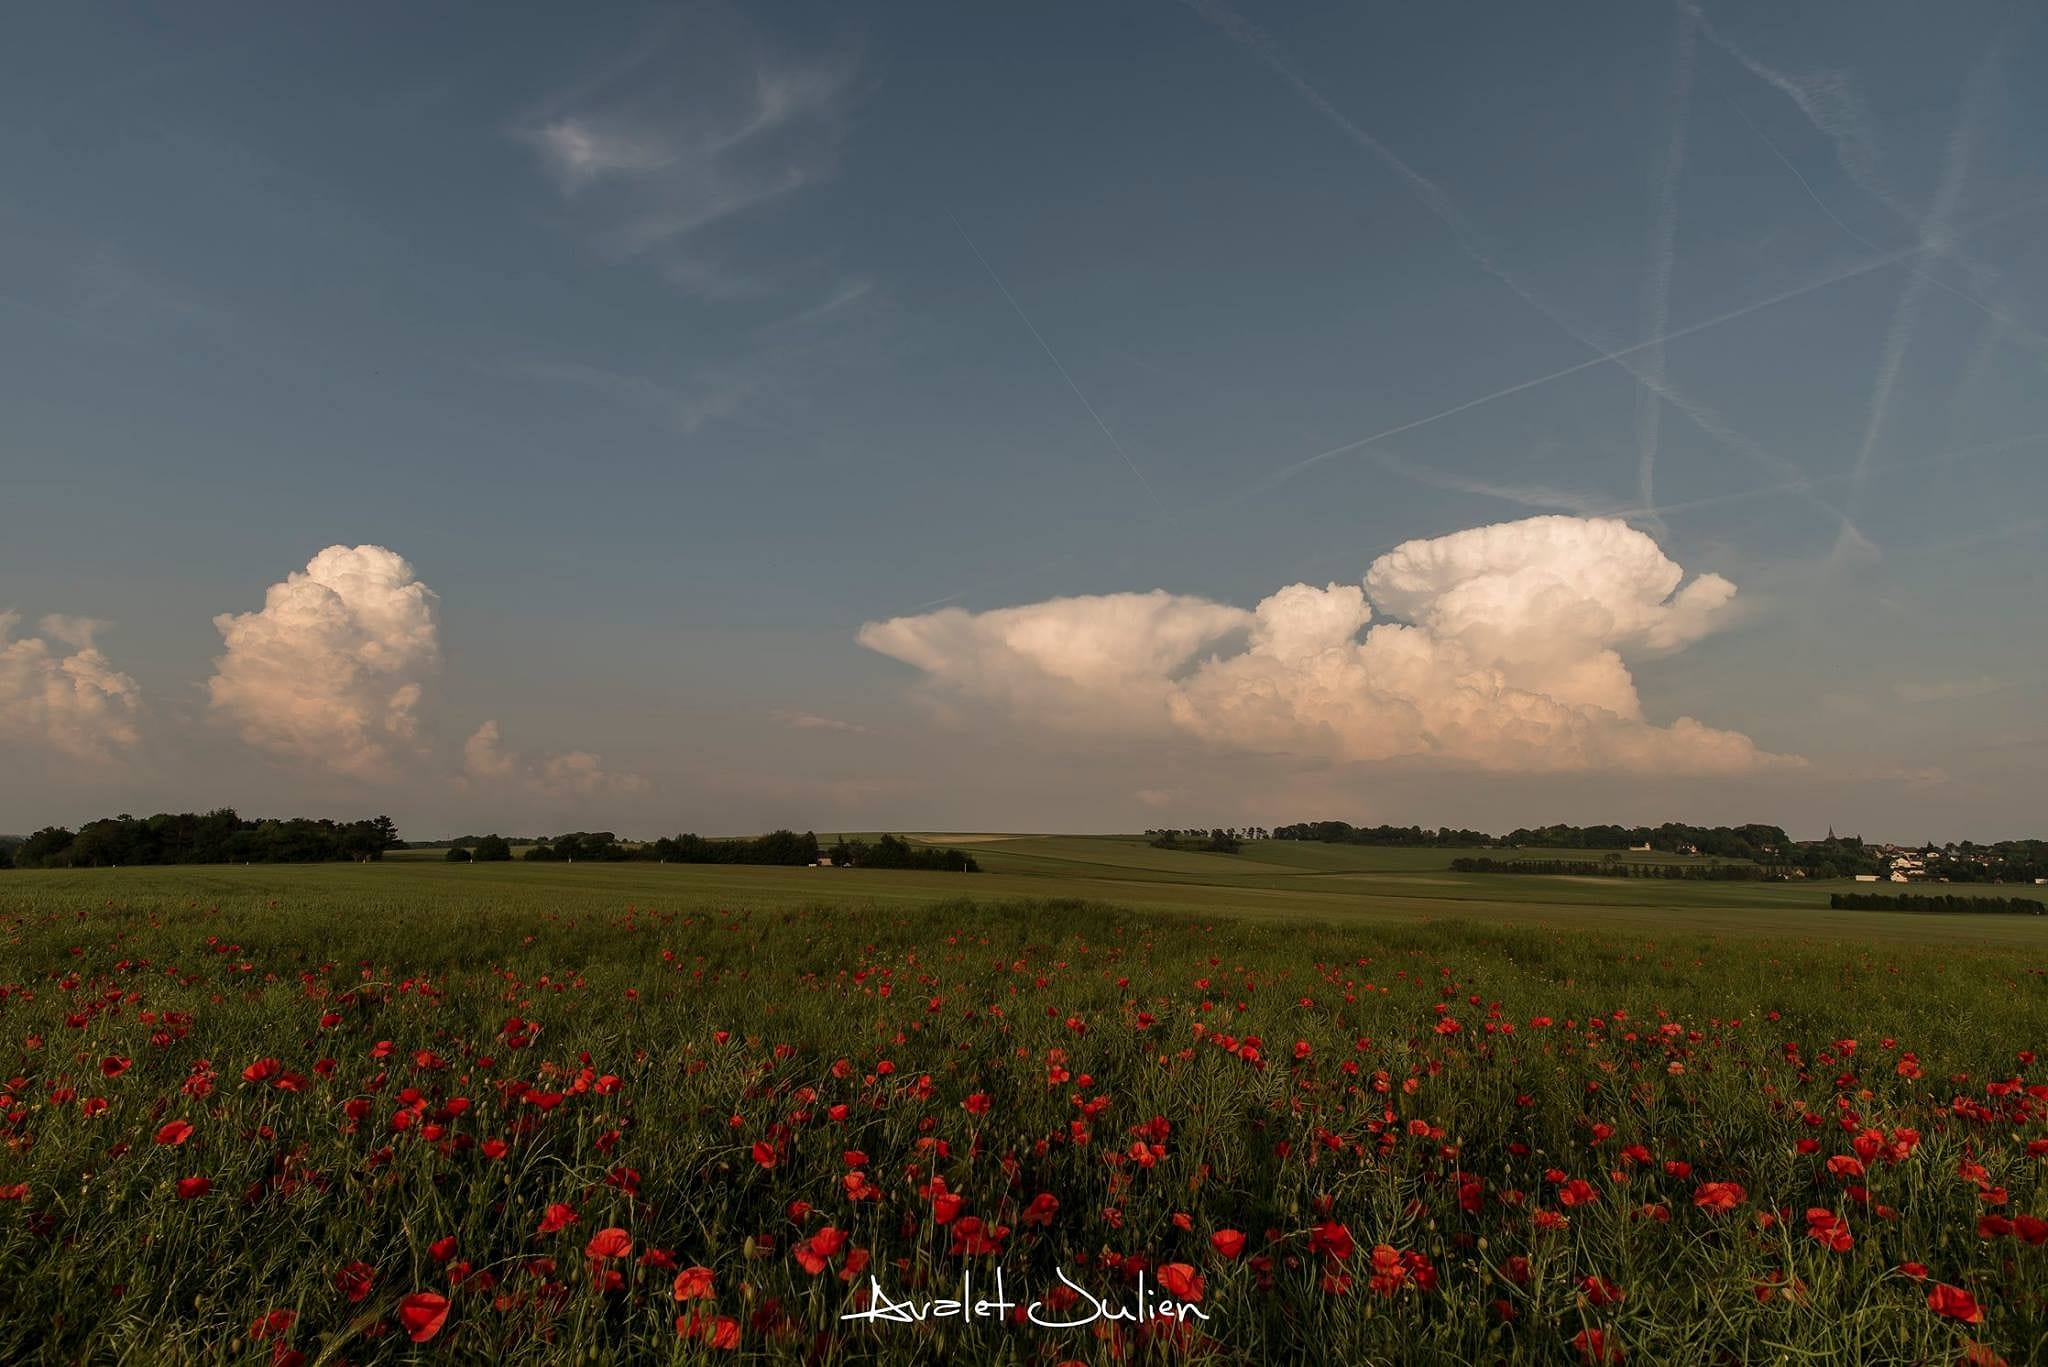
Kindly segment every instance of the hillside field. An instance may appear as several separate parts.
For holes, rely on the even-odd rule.
[[[1234,856],[1153,849],[1140,837],[959,836],[981,875],[653,864],[388,863],[0,872],[0,1361],[49,1363],[752,1362],[2020,1363],[2048,1354],[2048,918],[1828,911],[1829,885],[1452,874],[1456,851],[1259,843]],[[1942,891],[2040,897],[2036,887]]]

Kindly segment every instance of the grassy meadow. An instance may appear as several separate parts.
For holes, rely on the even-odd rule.
[[[0,872],[0,1361],[61,1363],[734,1362],[1257,1362],[2022,1363],[2048,1356],[2048,1076],[2048,919],[1828,911],[1829,886],[1452,874],[1453,851],[1259,843],[1234,856],[1152,849],[1138,838],[975,836],[982,875],[630,864],[264,866]],[[972,1314],[1000,1271],[1013,1306]]]

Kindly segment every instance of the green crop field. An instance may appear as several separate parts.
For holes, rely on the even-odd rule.
[[[956,836],[982,874],[658,864],[447,864],[436,850],[376,864],[0,872],[0,1361],[65,1363],[722,1362],[2028,1362],[2048,1357],[2048,1077],[2048,917],[1828,911],[1829,885],[1453,874],[1455,851],[1257,843],[1235,856],[1153,849],[1140,837]],[[2035,887],[1942,891],[2041,898]]]

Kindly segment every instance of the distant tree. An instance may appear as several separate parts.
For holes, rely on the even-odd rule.
[[[630,858],[630,851],[620,845],[615,832],[567,832],[553,838],[551,858],[567,861],[616,861]]]
[[[523,855],[524,860],[530,862],[548,862],[556,860],[558,857],[554,849],[547,843],[543,841],[528,848]]]
[[[20,867],[166,865],[247,862],[279,863],[377,859],[397,842],[395,827],[387,816],[349,823],[301,818],[245,820],[230,808],[206,813],[161,813],[145,818],[127,814],[87,822],[75,835],[56,827],[46,828],[24,844],[28,858],[16,861]]]
[[[468,863],[472,861],[472,855],[469,851],[459,846],[450,846],[447,851],[445,857],[446,862]]]
[[[959,849],[916,846],[892,834],[884,834],[872,845],[859,840],[842,840],[827,851],[834,864],[858,868],[966,872],[979,872],[979,866],[972,856]]]
[[[481,837],[471,851],[471,858],[477,862],[499,862],[510,861],[513,857],[510,845],[504,838],[496,834]]]
[[[75,839],[74,833],[68,829],[52,826],[38,830],[28,837],[15,851],[14,860],[16,866],[23,869],[63,867],[69,864],[68,853]]]

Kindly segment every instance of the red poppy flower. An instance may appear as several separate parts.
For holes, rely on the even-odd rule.
[[[621,1228],[611,1227],[598,1231],[586,1244],[586,1257],[593,1261],[620,1258],[630,1254],[633,1243],[628,1232]]]
[[[1597,1276],[1588,1276],[1580,1280],[1579,1288],[1593,1306],[1601,1308],[1619,1304],[1625,1299],[1626,1294],[1623,1289]]]
[[[577,1222],[579,1217],[572,1207],[562,1203],[552,1203],[546,1209],[537,1232],[542,1235],[553,1233],[569,1225]]]
[[[99,1068],[103,1075],[108,1078],[118,1077],[132,1066],[132,1059],[116,1056],[109,1056],[101,1059],[99,1063]]]
[[[296,1312],[288,1309],[274,1309],[258,1316],[250,1326],[249,1335],[252,1340],[261,1341],[285,1335],[297,1318]]]
[[[1372,1271],[1368,1284],[1372,1291],[1383,1296],[1391,1296],[1397,1293],[1407,1281],[1408,1271],[1398,1250],[1387,1244],[1374,1245],[1371,1255]]]
[[[845,1245],[847,1238],[845,1231],[829,1226],[820,1230],[809,1239],[795,1246],[792,1253],[809,1274],[815,1276],[824,1270],[832,1257],[837,1255]]]
[[[174,1146],[183,1144],[193,1132],[193,1126],[185,1120],[179,1119],[165,1123],[155,1134],[155,1142],[159,1145]]]
[[[674,1299],[680,1302],[695,1299],[711,1299],[714,1295],[714,1274],[711,1269],[701,1266],[693,1266],[678,1273],[674,1283]]]
[[[179,1179],[176,1185],[177,1194],[181,1200],[189,1201],[204,1195],[212,1189],[212,1181],[204,1176],[193,1176]]]
[[[738,1347],[740,1338],[738,1321],[729,1317],[715,1316],[701,1309],[675,1319],[675,1330],[680,1338],[702,1338],[714,1348],[729,1351]]]
[[[1693,1204],[1705,1211],[1719,1213],[1731,1211],[1746,1199],[1746,1191],[1741,1185],[1731,1182],[1705,1182],[1696,1187]]]
[[[403,1297],[399,1304],[398,1318],[413,1342],[422,1343],[432,1339],[444,1326],[449,1310],[449,1302],[446,1297],[430,1292],[416,1292]]]
[[[1234,1229],[1224,1229],[1211,1234],[1211,1244],[1223,1258],[1234,1259],[1241,1255],[1246,1242],[1246,1236],[1241,1232]]]
[[[1810,1208],[1806,1214],[1809,1237],[1834,1252],[1843,1253],[1849,1252],[1853,1245],[1853,1238],[1847,1221],[1837,1214],[1824,1208]]]
[[[1311,1229],[1309,1242],[1310,1252],[1325,1254],[1338,1261],[1348,1260],[1355,1248],[1353,1237],[1346,1226],[1336,1221],[1327,1221]]]
[[[771,1169],[776,1166],[777,1156],[774,1146],[766,1141],[756,1141],[752,1147],[752,1155],[755,1162],[763,1169]]]
[[[1969,1291],[1944,1284],[1937,1284],[1927,1295],[1926,1302],[1929,1308],[1939,1315],[1966,1323],[1976,1324],[1983,1321],[1983,1311]]]
[[[366,1262],[357,1261],[344,1266],[335,1273],[333,1280],[335,1288],[352,1304],[359,1303],[367,1298],[374,1285],[374,1268]]]
[[[1205,1287],[1203,1279],[1191,1265],[1183,1263],[1167,1263],[1158,1267],[1156,1274],[1159,1284],[1173,1297],[1185,1303],[1196,1303],[1202,1300]]]
[[[1571,1341],[1583,1361],[1589,1364],[1599,1364],[1620,1363],[1625,1361],[1625,1352],[1619,1344],[1608,1342],[1604,1328],[1584,1328]]]

